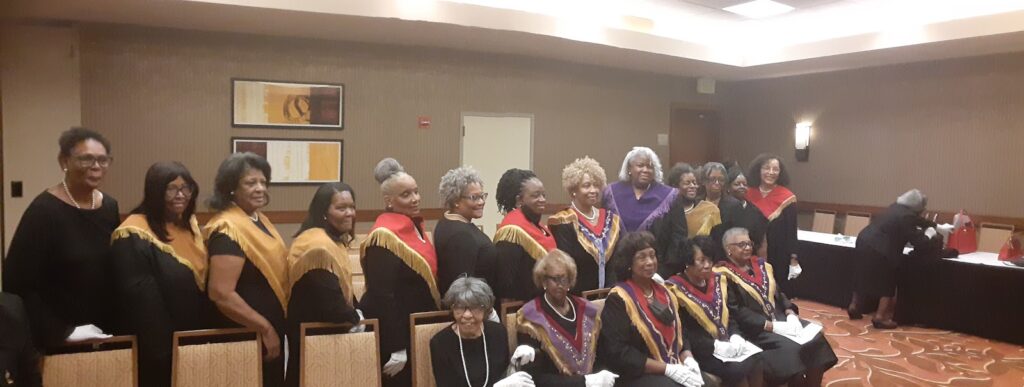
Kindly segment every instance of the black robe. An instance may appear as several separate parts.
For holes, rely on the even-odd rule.
[[[138,362],[140,386],[170,386],[173,332],[214,328],[223,318],[205,292],[199,288],[192,270],[182,264],[173,256],[135,234],[112,241],[112,262],[120,307],[118,315],[123,333],[137,335],[139,349]]]
[[[767,244],[767,261],[774,266],[774,278],[780,286],[779,290],[787,290],[789,286],[788,274],[790,263],[791,255],[797,253],[797,209],[795,203],[785,207],[777,218],[769,222],[759,210],[760,217],[759,222],[764,225],[764,233]],[[751,233],[750,237],[753,242],[755,235]],[[747,206],[756,208],[752,203]]]
[[[460,339],[451,327],[446,327],[433,336],[430,341],[431,360],[436,386],[440,387],[445,386],[459,387],[465,385],[467,371],[471,387],[482,386],[489,387],[504,378],[504,373],[509,364],[511,355],[508,345],[507,331],[503,325],[490,321],[484,321],[484,335],[486,336],[487,358],[485,362],[483,338],[467,339]],[[486,362],[490,362],[490,374],[488,380]],[[460,354],[459,339],[462,343],[462,351]],[[465,361],[465,372],[463,368],[463,353]],[[483,385],[486,378],[487,384]]]
[[[575,295],[580,295],[583,291],[595,290],[599,288],[599,268],[597,258],[585,249],[579,240],[579,232],[574,222],[559,224],[550,224],[549,228],[558,248],[572,257],[577,267],[576,285],[569,292]],[[604,287],[609,288],[615,285],[616,279],[611,263],[611,259],[615,245],[622,234],[616,231],[615,235],[616,240],[610,241],[609,246],[613,246],[606,252],[605,260]],[[606,216],[615,216],[610,212],[606,212]]]
[[[33,345],[28,315],[20,298],[16,295],[5,293],[0,293],[0,386],[21,387],[41,387],[40,355]],[[14,383],[7,384],[8,379]]]
[[[533,282],[532,271],[536,261],[521,245],[505,241],[499,241],[495,243],[500,271],[498,280],[501,297],[515,301],[529,301],[540,295],[542,291]]]
[[[287,317],[289,326],[288,337],[289,354],[288,367],[289,372],[286,378],[285,386],[299,386],[300,349],[300,328],[302,323],[313,322],[338,323],[350,323],[355,324],[359,322],[359,317],[355,308],[349,306],[345,299],[352,299],[354,295],[344,293],[339,282],[338,276],[325,269],[314,269],[305,273],[292,286],[289,300]]]
[[[644,374],[644,370],[647,359],[655,357],[649,351],[642,337],[627,314],[625,302],[633,302],[622,300],[617,294],[613,293],[607,297],[601,314],[602,324],[598,347],[598,356],[610,371],[618,375],[615,386],[622,387],[679,387],[676,383],[666,376],[662,375]],[[684,340],[683,352],[689,350],[689,343]]]
[[[465,274],[485,280],[495,293],[496,307],[500,303],[501,295],[498,289],[497,250],[489,237],[473,224],[441,217],[434,230],[434,243],[437,256],[438,274],[438,290],[441,295],[446,293],[452,282]]]
[[[740,227],[747,229],[751,239],[755,244],[755,249],[762,239],[766,223],[763,222],[763,217],[757,208],[745,200],[740,200],[731,195],[723,195],[718,204],[720,212],[722,223],[716,226],[712,229],[711,236],[714,242],[715,250],[709,253],[715,262],[727,259],[722,241],[725,231],[731,228]]]
[[[685,244],[688,239],[688,227],[686,217],[685,206],[677,197],[667,212],[653,222],[650,230],[655,237],[655,248],[658,259],[658,274],[663,278],[667,278],[680,271],[681,266],[680,257]]]
[[[740,362],[723,362],[714,356],[714,344],[716,340],[698,321],[680,301],[679,313],[682,318],[684,335],[686,341],[690,346],[693,356],[697,361],[702,371],[717,376],[722,379],[725,384],[732,385],[742,382],[759,363],[763,361],[760,354],[756,354]],[[728,335],[740,334],[739,324],[734,315],[730,312],[728,327]],[[703,291],[706,291],[706,284],[703,288],[693,285]],[[730,298],[735,296],[731,293],[727,293]],[[728,342],[728,337],[720,339]]]
[[[585,387],[585,377],[581,375],[568,375],[561,373],[555,363],[548,354],[548,352],[542,349],[542,343],[529,335],[524,333],[518,333],[518,339],[519,345],[527,345],[535,349],[535,360],[527,365],[522,369],[531,375],[537,387]],[[556,323],[570,335],[576,335],[577,324],[558,317],[558,315],[546,302],[542,302],[541,306],[546,314],[551,317]],[[592,373],[598,373],[601,369],[599,357],[593,367]],[[577,319],[583,317],[577,316]]]
[[[3,290],[22,297],[29,316],[37,348],[52,348],[62,345],[77,325],[94,324],[107,333],[116,332],[114,288],[110,273],[110,235],[120,222],[117,201],[104,193],[101,206],[94,210],[78,209],[46,191],[35,198],[25,211],[14,235],[3,266]]]

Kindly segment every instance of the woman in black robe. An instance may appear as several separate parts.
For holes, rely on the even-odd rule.
[[[137,336],[139,343],[139,381],[142,386],[171,386],[172,332],[213,328],[219,314],[206,295],[207,253],[200,230],[194,215],[199,188],[188,170],[179,162],[160,162],[152,165],[146,173],[143,201],[113,233],[111,246],[113,270],[120,306],[119,325],[124,332]]]
[[[493,290],[497,287],[497,252],[490,238],[476,225],[471,221],[482,218],[488,194],[483,191],[483,182],[477,171],[470,167],[461,167],[448,171],[441,179],[439,190],[446,212],[436,225],[433,238],[438,260],[438,284],[440,293],[446,293],[451,283],[462,276],[471,276],[484,279]],[[495,293],[498,300],[502,295]]]
[[[7,293],[0,293],[0,379],[0,386],[19,387],[42,387],[42,378],[40,366],[40,355],[33,344],[29,318],[20,297]]]
[[[272,223],[259,210],[269,203],[267,184],[271,176],[271,168],[265,158],[247,152],[230,155],[220,166],[215,181],[214,194],[209,201],[209,206],[218,211],[203,229],[209,257],[208,296],[225,316],[236,324],[255,330],[261,337],[264,348],[263,371],[263,387],[281,386],[284,382],[285,368],[282,346],[287,328],[284,309],[287,305],[288,279],[287,250],[283,240]]]
[[[738,167],[732,167],[727,173],[725,193],[719,203],[723,223],[713,229],[711,236],[715,246],[715,250],[711,252],[711,256],[717,261],[726,260],[725,251],[721,246],[720,242],[726,230],[736,227],[747,229],[754,244],[755,255],[763,256],[767,254],[763,243],[767,222],[760,210],[746,199],[748,189],[747,180],[742,169]]]
[[[753,255],[753,244],[745,229],[733,228],[725,232],[723,243],[729,259],[713,270],[729,279],[729,313],[734,315],[744,338],[764,350],[766,378],[770,384],[787,383],[791,386],[820,386],[824,372],[834,366],[838,360],[822,331],[802,345],[785,336],[795,335],[811,323],[798,317],[796,308],[778,287],[773,272],[773,266],[762,259]]]
[[[498,183],[496,198],[499,211],[506,214],[495,234],[494,239],[498,259],[499,275],[499,293],[504,300],[519,301],[529,301],[541,293],[532,281],[532,270],[536,261],[540,259],[550,251],[556,248],[556,243],[551,233],[545,225],[541,224],[541,217],[546,208],[546,192],[542,183],[532,171],[512,168],[504,173]]]
[[[779,157],[771,154],[760,154],[751,163],[746,176],[751,186],[758,188],[747,192],[746,199],[760,210],[765,226],[766,259],[772,266],[779,268],[774,274],[776,281],[784,291],[789,288],[789,280],[796,278],[802,270],[799,265],[797,251],[797,220],[796,195],[787,188],[789,184],[789,176],[784,165]]]
[[[348,184],[341,182],[323,184],[313,196],[305,219],[296,235],[288,254],[290,291],[287,313],[289,326],[288,337],[289,352],[287,369],[292,370],[286,376],[286,386],[294,387],[299,385],[299,367],[301,363],[300,332],[301,324],[309,322],[342,323],[357,324],[361,320],[352,289],[351,271],[348,266],[348,248],[354,237],[354,226],[356,210],[354,192]],[[354,326],[351,331],[362,331],[362,327]]]
[[[111,233],[120,222],[118,204],[115,199],[98,190],[112,161],[110,143],[99,133],[83,128],[73,128],[60,135],[58,161],[64,172],[63,181],[38,195],[24,212],[13,237],[3,265],[3,290],[21,297],[29,316],[36,346],[45,349],[54,349],[69,340],[106,337],[103,333],[115,331],[115,315],[114,288],[109,266]]]
[[[411,386],[411,371],[407,365],[410,339],[409,317],[412,313],[434,311],[440,309],[440,298],[436,283],[437,261],[435,249],[426,236],[420,212],[420,197],[415,179],[407,173],[397,161],[391,158],[387,158],[378,163],[374,172],[375,179],[380,183],[386,210],[378,218],[361,247],[361,261],[366,283],[366,292],[360,300],[360,306],[369,318],[378,318],[381,327],[380,346],[384,386]]]

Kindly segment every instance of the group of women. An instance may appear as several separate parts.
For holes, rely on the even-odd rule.
[[[802,346],[787,338],[806,324],[782,293],[787,280],[800,273],[795,253],[795,196],[785,187],[789,178],[779,158],[765,154],[755,159],[747,173],[712,162],[696,170],[684,163],[671,168],[666,186],[656,153],[640,146],[627,153],[616,183],[608,184],[603,168],[593,158],[579,158],[564,168],[561,184],[572,199],[568,208],[549,215],[545,186],[531,170],[511,169],[501,177],[494,197],[505,217],[492,239],[472,223],[483,215],[488,197],[478,173],[468,166],[450,170],[441,179],[439,191],[446,210],[431,239],[421,217],[418,182],[395,160],[387,157],[373,170],[386,206],[359,247],[366,294],[355,300],[346,250],[354,241],[356,194],[343,182],[322,185],[315,193],[301,227],[290,248],[261,209],[270,202],[271,165],[255,153],[234,153],[221,163],[208,204],[215,213],[201,229],[195,216],[199,187],[182,163],[160,161],[147,170],[142,202],[121,222],[116,200],[98,190],[113,159],[110,143],[98,132],[76,127],[61,135],[58,160],[65,173],[61,183],[38,195],[23,215],[4,265],[4,290],[21,298],[35,347],[46,351],[66,343],[120,333],[138,336],[140,385],[169,386],[171,335],[176,331],[232,326],[251,327],[261,336],[264,348],[264,386],[298,385],[298,325],[304,322],[351,323],[356,332],[363,317],[380,320],[381,369],[386,386],[409,386],[409,314],[448,308],[455,322],[430,342],[438,386],[500,386],[701,386],[713,375],[728,385],[815,385],[836,359],[821,334]],[[521,346],[509,349],[505,330],[496,324],[495,308],[503,301],[524,301],[517,319]],[[603,309],[579,296],[583,291],[611,288]],[[7,373],[10,379],[34,380],[39,372],[31,367]]]

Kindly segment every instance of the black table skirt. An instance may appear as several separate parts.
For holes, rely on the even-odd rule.
[[[951,330],[1024,346],[1024,270],[971,264],[946,260],[909,256],[899,273],[896,321],[905,325],[921,325],[933,328]],[[804,272],[789,285],[789,297],[811,300],[843,308],[848,305],[855,284],[857,258],[855,249],[809,242],[800,241],[797,249]]]

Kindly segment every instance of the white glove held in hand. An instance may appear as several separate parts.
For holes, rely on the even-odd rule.
[[[498,314],[495,310],[496,309],[492,308],[487,318],[487,320],[497,323],[501,323],[500,318]]]
[[[742,351],[742,344],[737,345],[729,341],[716,340],[714,343],[714,348],[713,352],[716,356],[724,358],[733,358],[738,356]]]
[[[798,328],[802,328],[803,327],[801,322],[800,321],[798,316],[794,313],[795,314],[788,314],[786,319],[787,323],[789,323],[793,325]]]
[[[789,268],[788,279],[791,280],[797,278],[802,272],[802,267],[798,264],[796,265],[790,265]]]
[[[937,230],[933,227],[928,227],[924,232],[924,234],[927,236],[925,237],[931,238],[937,235]]]
[[[773,321],[772,326],[772,331],[777,334],[784,335],[794,335],[798,332],[800,328],[799,324],[794,324],[787,321]]]
[[[530,346],[526,345],[519,345],[515,350],[511,358],[512,363],[517,366],[523,366],[532,362],[535,358],[536,352],[534,348]]]
[[[407,354],[407,350],[392,352],[390,358],[382,368],[382,372],[389,377],[393,377],[403,370],[408,360]]]
[[[71,334],[65,339],[69,342],[76,342],[94,339],[104,339],[112,337],[112,335],[106,334],[99,328],[92,324],[77,326]]]
[[[615,383],[615,379],[619,376],[606,370],[604,370],[597,373],[585,375],[585,387],[613,387]]]
[[[505,378],[495,383],[492,387],[534,387],[535,385],[530,374],[521,371],[512,374]]]
[[[692,378],[692,375],[688,367],[682,364],[666,364],[665,371],[665,376],[671,379],[675,382],[679,384],[685,384],[689,378]]]
[[[360,333],[365,332],[366,328],[364,324],[358,324],[349,329],[349,333]],[[362,311],[356,308],[356,312],[358,317],[360,321],[364,320],[364,315]]]

